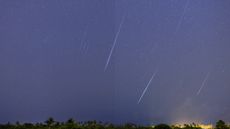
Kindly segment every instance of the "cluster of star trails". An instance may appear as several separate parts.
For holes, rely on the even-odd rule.
[[[114,39],[107,57],[105,63],[104,68],[104,72],[106,72],[108,68],[113,54],[118,42],[119,36],[123,27],[125,21],[126,15],[123,15],[117,29],[117,31],[115,34]],[[182,12],[180,16],[173,32],[172,31],[172,36],[170,41],[172,41],[175,36],[178,32],[181,27],[182,24],[190,3],[190,0],[186,0],[185,4],[184,4]],[[88,43],[86,40],[87,35],[88,31],[88,26],[87,24],[83,32],[83,35],[80,42],[80,51],[82,54],[86,54],[88,51],[89,44]],[[148,89],[155,77],[158,72],[158,67],[152,75],[144,89],[139,98],[137,102],[138,105],[142,100]],[[210,75],[210,72],[208,72],[203,80],[201,85],[196,94],[197,96],[200,94],[204,87],[207,83],[207,81]],[[157,46],[158,42],[156,43],[155,43],[151,50],[151,51],[155,51],[156,48],[157,50]],[[171,2],[175,2],[172,0],[171,0]]]

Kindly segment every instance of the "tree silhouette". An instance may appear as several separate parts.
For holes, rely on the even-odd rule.
[[[68,119],[66,123],[69,124],[74,124],[75,122],[73,118],[69,118],[71,119]]]
[[[220,120],[216,122],[216,129],[229,129],[223,120]]]
[[[51,117],[49,117],[45,122],[49,128],[50,129],[50,127],[54,125],[55,122],[53,118]]]
[[[171,127],[169,125],[165,124],[159,124],[155,126],[154,129],[171,129]]]
[[[66,121],[66,125],[67,129],[77,129],[78,127],[78,125],[73,118],[71,118]]]

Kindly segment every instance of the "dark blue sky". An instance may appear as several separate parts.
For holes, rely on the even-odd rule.
[[[78,120],[96,120],[107,121],[116,123],[131,122],[146,124],[164,122],[170,123],[179,122],[213,122],[219,119],[230,121],[230,102],[229,98],[230,84],[230,13],[230,0],[109,0],[49,0],[0,0],[0,122],[14,121],[31,122],[43,121],[50,116],[62,121],[72,117]],[[156,75],[149,81],[155,71]],[[137,102],[141,97],[140,103]]]

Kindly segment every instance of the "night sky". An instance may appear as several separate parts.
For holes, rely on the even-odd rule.
[[[214,122],[219,119],[230,121],[230,37],[230,0],[224,0],[19,0],[0,0],[0,123],[20,121],[25,122],[41,122],[51,116],[56,120],[64,121],[69,118],[73,118],[79,121],[94,120],[117,123],[132,122],[141,124],[187,122],[200,122],[205,123]]]

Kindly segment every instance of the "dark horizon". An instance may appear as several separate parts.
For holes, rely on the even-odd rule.
[[[21,121],[28,122],[41,122],[50,117],[62,122],[69,118],[73,118],[79,121],[93,120],[116,123],[123,123],[130,122],[140,124],[186,122],[214,123],[220,119],[230,123],[230,78],[230,1],[226,0],[219,1],[215,0],[113,0],[70,0],[66,1],[26,0],[0,0],[0,123]]]

